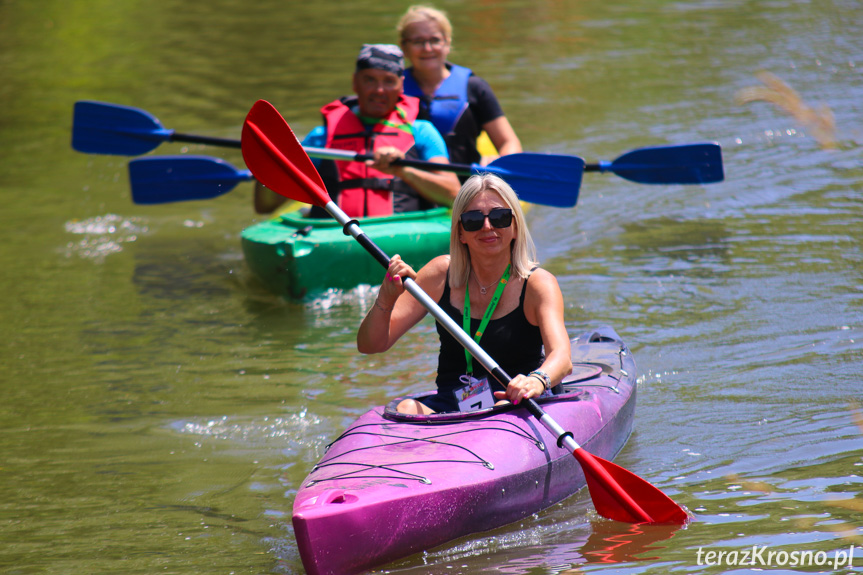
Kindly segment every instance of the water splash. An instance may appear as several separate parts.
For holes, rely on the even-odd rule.
[[[344,290],[335,288],[331,288],[316,295],[306,303],[307,308],[317,311],[324,314],[329,313],[341,307],[358,305],[364,308],[370,306],[376,296],[380,286],[379,285],[371,286],[367,284],[362,284],[349,290]]]
[[[172,423],[170,427],[179,433],[195,435],[218,440],[238,442],[248,444],[267,444],[275,441],[281,446],[287,443],[293,445],[304,445],[316,447],[325,443],[327,438],[319,435],[322,419],[310,413],[304,408],[299,412],[277,417],[266,416],[254,419],[224,416],[195,421],[180,421]]]
[[[109,255],[122,251],[122,244],[136,241],[139,235],[147,233],[149,228],[141,218],[127,218],[114,214],[107,214],[103,216],[97,216],[83,220],[71,220],[66,222],[64,226],[67,233],[83,236],[80,240],[67,243],[65,250],[66,257],[77,256],[84,259],[91,259],[101,262]]]

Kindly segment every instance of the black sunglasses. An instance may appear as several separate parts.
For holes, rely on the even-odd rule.
[[[485,218],[487,217],[492,227],[500,229],[507,228],[511,225],[513,214],[512,209],[506,208],[493,208],[488,214],[484,214],[479,210],[468,211],[461,214],[460,220],[464,230],[470,232],[478,231],[483,227]]]

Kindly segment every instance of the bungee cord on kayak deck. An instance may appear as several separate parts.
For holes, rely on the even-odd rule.
[[[486,425],[472,429],[464,429],[461,425],[459,430],[429,437],[414,437],[373,430],[366,431],[365,428],[384,429],[394,425],[409,426],[423,425],[422,427],[455,425],[457,422],[415,423],[375,423],[355,427],[344,433],[326,447],[326,451],[341,440],[358,435],[367,435],[382,439],[394,439],[398,441],[356,448],[341,453],[329,460],[319,462],[312,470],[308,485],[318,484],[323,482],[348,478],[387,479],[413,479],[425,484],[432,484],[431,480],[426,477],[395,469],[394,466],[440,463],[457,464],[480,464],[489,469],[494,469],[494,465],[481,457],[473,450],[459,444],[440,440],[444,437],[458,436],[474,432],[498,431],[515,435],[532,443],[541,451],[545,450],[545,444],[511,421],[497,421],[494,426]],[[336,459],[360,452],[371,450],[406,446],[413,443],[426,443],[449,447],[466,452],[474,457],[473,461],[453,459],[417,459],[405,462],[376,464],[354,461],[335,461]],[[324,468],[330,468],[339,465],[361,467],[358,469],[323,478],[314,477],[315,473]],[[384,470],[392,472],[396,477],[379,475],[369,476],[357,476],[365,470]],[[509,427],[498,427],[505,423]]]

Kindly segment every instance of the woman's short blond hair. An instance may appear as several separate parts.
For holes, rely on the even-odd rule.
[[[513,224],[516,228],[516,236],[511,245],[511,273],[513,277],[527,278],[534,267],[538,265],[535,246],[526,225],[525,217],[518,198],[511,186],[498,176],[490,173],[473,175],[463,184],[454,201],[452,216],[450,246],[450,263],[449,282],[451,289],[467,284],[471,269],[471,259],[468,247],[460,241],[460,217],[478,194],[484,191],[492,191],[498,194],[506,205],[513,211]]]
[[[445,12],[426,5],[414,5],[409,7],[398,23],[396,28],[402,45],[407,39],[405,36],[406,29],[413,24],[425,21],[430,21],[437,24],[444,36],[446,41],[451,41],[452,37],[452,26]]]

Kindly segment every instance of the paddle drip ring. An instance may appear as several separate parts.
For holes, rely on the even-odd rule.
[[[357,225],[359,228],[359,221],[355,219],[350,220],[344,224],[343,229],[343,234],[347,236],[351,236],[352,235],[349,231],[349,227],[352,225]]]

